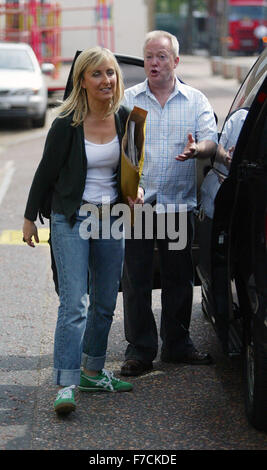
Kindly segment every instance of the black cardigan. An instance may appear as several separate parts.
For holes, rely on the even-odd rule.
[[[24,216],[31,221],[35,221],[39,212],[42,222],[42,216],[49,217],[51,208],[56,212],[63,213],[67,218],[71,222],[75,213],[81,202],[84,190],[87,170],[87,162],[85,150],[83,124],[75,127],[71,125],[73,114],[63,118],[56,118],[53,122],[46,139],[43,155],[35,174],[30,190]],[[126,121],[130,112],[125,106],[121,106],[119,110],[115,115],[115,123],[120,145],[124,134]],[[117,175],[117,179],[118,201],[121,201],[121,186],[120,182],[121,172],[121,151]]]

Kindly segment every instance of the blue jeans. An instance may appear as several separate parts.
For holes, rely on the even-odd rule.
[[[124,252],[124,239],[101,238],[102,221],[99,219],[100,235],[98,239],[80,237],[80,226],[87,216],[80,216],[77,210],[75,223],[72,228],[63,214],[51,213],[51,239],[53,252],[57,269],[60,302],[54,342],[54,383],[65,386],[80,383],[80,368],[82,361],[85,368],[93,370],[101,370],[104,366],[109,332],[112,323],[122,271]],[[111,216],[110,225],[118,218]],[[88,301],[88,275],[89,277],[89,304]]]

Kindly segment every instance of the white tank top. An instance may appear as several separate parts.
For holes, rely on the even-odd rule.
[[[102,197],[108,197],[111,203],[116,201],[118,195],[117,190],[117,168],[119,163],[120,149],[118,136],[116,135],[112,141],[105,144],[95,144],[85,139],[85,147],[87,159],[87,170],[86,183],[82,199],[88,202],[97,204],[102,203]]]

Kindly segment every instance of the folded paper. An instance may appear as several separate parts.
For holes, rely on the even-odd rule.
[[[145,155],[145,135],[147,111],[141,108],[135,106],[129,115],[126,124],[125,133],[122,140],[122,150],[121,173],[121,187],[123,202],[129,205],[128,198],[129,197],[133,200],[135,200],[137,196],[137,192],[141,175],[142,173]],[[132,224],[133,222],[133,213],[132,215]]]

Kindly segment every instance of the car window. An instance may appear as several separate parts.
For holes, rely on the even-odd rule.
[[[267,72],[267,48],[264,53],[260,57],[253,67],[240,88],[236,96],[229,112],[229,115],[233,113],[236,110],[242,107],[250,107],[255,96],[266,76]]]
[[[260,140],[259,151],[259,158],[266,166],[267,162],[267,110],[265,105],[265,120],[263,128],[262,126],[262,131]]]
[[[244,20],[244,18],[252,18],[260,20],[264,17],[264,12],[265,6],[260,6],[250,5],[246,6],[243,4],[239,6],[231,5],[229,7],[229,20],[233,21]]]
[[[230,159],[233,154],[241,131],[250,108],[256,95],[264,80],[267,74],[267,49],[260,57],[248,75],[238,92],[228,114],[223,126],[215,159],[214,166],[215,170],[220,172],[222,175],[227,176],[230,168]],[[228,153],[229,159],[222,159],[222,155],[226,153],[222,150],[224,149]]]
[[[139,83],[145,80],[145,73],[143,67],[136,65],[122,63],[118,60],[122,72],[124,84],[126,89]]]
[[[264,104],[259,115],[255,121],[250,136],[247,143],[245,152],[244,159],[248,161],[254,161],[261,165],[264,165],[266,168],[267,160],[267,99]]]
[[[0,69],[23,70],[34,70],[33,64],[30,56],[27,51],[22,50],[0,49]]]

